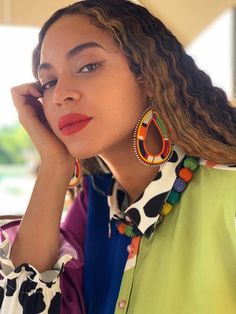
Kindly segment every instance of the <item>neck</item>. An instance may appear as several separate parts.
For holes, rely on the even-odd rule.
[[[135,155],[134,150],[132,144],[132,137],[122,145],[116,145],[116,147],[112,147],[109,151],[102,154],[100,156],[108,166],[113,175],[122,187],[128,194],[129,198],[129,203],[132,204],[145,189],[148,185],[154,178],[159,170],[159,167],[149,167],[144,165],[139,161]],[[157,144],[156,138],[151,145],[153,149],[156,149],[156,151],[160,151],[160,140]],[[151,140],[149,140],[149,144],[151,144]],[[157,136],[155,132],[155,137]]]

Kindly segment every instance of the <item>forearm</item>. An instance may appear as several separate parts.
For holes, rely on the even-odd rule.
[[[29,205],[23,218],[12,248],[11,255],[11,260],[16,267],[22,263],[27,263],[32,265],[40,272],[51,269],[58,257],[59,237],[60,223],[64,202],[65,195],[69,180],[69,169],[64,169],[59,165],[55,167],[48,164],[41,166],[29,204]]]

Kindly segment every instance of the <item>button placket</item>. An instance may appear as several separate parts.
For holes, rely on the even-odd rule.
[[[133,286],[134,275],[136,264],[138,251],[141,238],[142,237],[133,237],[132,240],[131,244],[127,246],[127,250],[129,254],[126,263],[119,294],[116,305],[116,309],[115,314],[124,314],[128,313],[128,309],[129,299],[131,295],[132,286]]]

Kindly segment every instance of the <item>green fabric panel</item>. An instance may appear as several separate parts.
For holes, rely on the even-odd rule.
[[[236,314],[236,240],[235,223],[236,201],[236,171],[212,169],[201,166],[196,172],[193,179],[182,196],[181,200],[156,230],[152,239],[148,240],[143,237],[141,244],[137,263],[134,274],[130,299],[126,301],[129,307],[122,313],[136,314]],[[121,286],[120,295],[122,295],[123,286]]]

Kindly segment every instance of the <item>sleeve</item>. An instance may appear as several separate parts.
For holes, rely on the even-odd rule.
[[[46,314],[69,314],[81,314],[85,313],[85,309],[82,290],[83,276],[83,247],[85,224],[86,215],[85,217],[87,197],[86,187],[75,200],[60,228],[60,235],[59,258],[53,269],[40,273],[31,264],[22,264],[15,268],[10,258],[11,248],[21,220],[8,223],[0,228],[0,311],[1,314],[31,314],[35,313]]]
[[[65,231],[67,235],[68,239],[69,242],[72,243],[75,248],[75,249],[84,248],[85,228],[87,217],[88,192],[89,188],[88,187],[88,180],[86,176],[85,176],[83,180],[83,187],[79,194],[75,199],[64,220],[62,224],[62,227]]]

